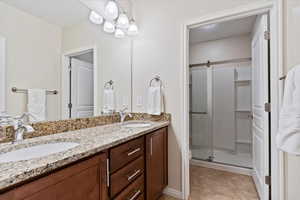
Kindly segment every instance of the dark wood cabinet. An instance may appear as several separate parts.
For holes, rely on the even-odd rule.
[[[116,200],[142,200],[146,199],[144,197],[144,177],[143,175],[139,177],[134,183],[129,186],[118,195],[115,199]]]
[[[158,130],[111,148],[104,152],[87,159],[66,167],[64,169],[58,170],[48,175],[15,188],[3,194],[0,194],[0,200],[106,200],[110,199],[121,200],[157,200],[162,194],[164,189],[167,185],[168,177],[168,162],[167,153],[168,143],[167,128],[163,128]]]
[[[142,156],[136,160],[130,163],[126,166],[115,173],[111,175],[111,179],[110,196],[113,197],[114,197],[125,188],[137,179],[139,176],[144,175],[144,157]]]
[[[126,165],[130,162],[135,160],[140,157],[144,155],[144,137],[140,137],[140,138],[132,140],[111,149],[110,150],[110,172],[113,173]]]
[[[146,194],[147,200],[157,200],[161,196],[164,189],[167,185],[168,175],[167,147],[168,149],[167,140],[167,128],[163,128],[152,133],[146,136]]]
[[[83,161],[39,179],[19,187],[4,194],[0,196],[0,200],[108,200],[107,177],[107,153],[102,153],[91,158],[87,160]]]

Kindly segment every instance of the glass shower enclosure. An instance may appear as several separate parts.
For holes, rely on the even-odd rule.
[[[240,167],[251,168],[252,164],[251,111],[251,62],[243,62],[241,63],[230,63],[197,67],[190,68],[190,147],[192,155],[192,159],[197,160],[201,160],[231,165]]]

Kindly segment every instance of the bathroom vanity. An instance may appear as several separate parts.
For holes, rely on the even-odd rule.
[[[162,194],[163,190],[168,184],[168,159],[167,154],[168,144],[168,122],[151,122],[151,126],[143,128],[127,128],[120,124],[113,124],[87,129],[48,136],[40,137],[46,141],[50,138],[64,138],[76,135],[76,140],[80,145],[65,152],[64,156],[60,158],[60,154],[49,156],[36,161],[21,161],[14,164],[0,164],[0,168],[4,169],[10,165],[16,169],[15,173],[11,170],[11,176],[16,182],[1,178],[0,182],[2,194],[0,196],[0,200],[102,200],[111,199],[122,200],[126,199],[131,200],[140,200],[145,199],[154,200],[159,198]],[[95,142],[99,141],[99,145],[90,144],[91,140]],[[98,138],[87,139],[90,135]],[[54,163],[50,160],[57,159]],[[43,171],[36,167],[42,167]],[[113,130],[109,134],[108,130]],[[34,138],[35,141],[40,138]],[[98,131],[99,135],[95,136]]]

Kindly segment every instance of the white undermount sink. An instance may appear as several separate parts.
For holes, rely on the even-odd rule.
[[[123,125],[124,127],[129,128],[143,128],[151,126],[151,124],[150,123],[138,122],[131,122],[133,123],[128,123]]]
[[[73,148],[79,145],[78,143],[72,142],[59,142],[55,143],[52,143],[36,145],[35,146],[27,147],[12,151],[6,153],[0,154],[0,163],[14,162],[28,160],[32,159],[39,158],[53,154],[68,150],[69,149]]]

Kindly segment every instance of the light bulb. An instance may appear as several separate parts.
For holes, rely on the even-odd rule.
[[[117,23],[117,27],[121,28],[122,29],[127,29],[129,26],[129,20],[126,14],[125,13],[121,13],[118,18]]]
[[[113,0],[109,0],[105,7],[104,11],[104,15],[105,19],[109,20],[110,21],[114,20],[118,17],[119,11],[118,7],[115,1]]]
[[[118,28],[119,29],[116,29],[115,33],[115,37],[118,38],[124,38],[125,36],[125,35],[124,31]]]
[[[127,33],[129,36],[134,36],[138,34],[139,32],[138,26],[136,24],[134,20],[131,20],[130,24],[128,28]]]
[[[108,21],[105,21],[104,25],[103,30],[108,33],[112,33],[115,32],[115,26],[112,22]]]
[[[92,23],[99,25],[103,23],[103,17],[94,11],[91,11],[90,14],[89,18]]]

